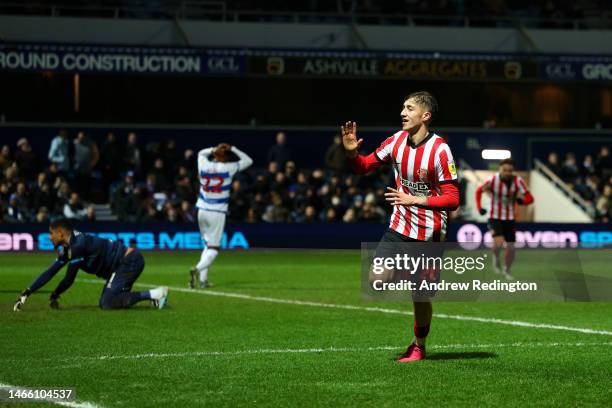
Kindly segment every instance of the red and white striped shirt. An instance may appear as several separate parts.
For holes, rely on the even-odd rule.
[[[515,220],[515,213],[514,209],[518,191],[525,196],[529,194],[524,179],[518,175],[514,175],[510,183],[506,183],[501,180],[499,172],[489,178],[480,189],[490,188],[491,192],[491,203],[489,211],[489,218],[499,220]]]
[[[380,164],[388,163],[393,166],[397,189],[406,193],[416,196],[436,197],[442,195],[441,185],[445,183],[456,183],[457,175],[455,164],[449,147],[443,138],[431,132],[419,145],[412,145],[407,131],[400,131],[385,140],[373,154]],[[444,241],[446,237],[448,220],[448,213],[446,209],[430,207],[394,205],[389,228],[407,237],[422,241]],[[357,159],[357,171],[364,172],[374,167],[368,161],[368,157]],[[458,201],[458,190],[454,187]]]

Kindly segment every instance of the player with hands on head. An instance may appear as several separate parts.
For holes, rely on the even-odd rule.
[[[230,196],[232,180],[237,173],[246,169],[253,163],[252,159],[238,148],[227,143],[221,143],[215,147],[205,148],[198,153],[198,176],[201,185],[196,206],[198,210],[198,221],[201,237],[205,243],[199,262],[190,269],[190,278],[189,285],[191,289],[211,287],[208,281],[208,270],[219,253],[224,229]],[[230,153],[235,154],[240,160],[229,162]]]

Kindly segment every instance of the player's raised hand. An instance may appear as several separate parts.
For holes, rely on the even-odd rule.
[[[349,121],[345,123],[345,125],[341,126],[341,130],[343,145],[347,154],[348,158],[353,158],[357,156],[359,149],[363,143],[363,139],[357,139],[357,126],[356,122]]]
[[[386,187],[388,191],[385,194],[385,199],[392,205],[426,205],[427,201],[427,197],[414,196],[390,187]]]

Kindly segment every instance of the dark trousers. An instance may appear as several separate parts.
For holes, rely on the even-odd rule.
[[[122,258],[117,268],[111,275],[107,281],[101,295],[99,303],[100,308],[105,309],[111,309],[128,308],[139,301],[149,299],[148,292],[131,292],[133,285],[143,271],[145,263],[142,255],[136,248],[126,256]]]

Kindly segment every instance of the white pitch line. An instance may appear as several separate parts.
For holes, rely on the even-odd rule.
[[[90,402],[84,401],[79,402],[77,401],[67,401],[57,400],[49,398],[45,398],[35,401],[47,402],[63,406],[75,408],[104,408],[101,406]],[[21,391],[26,391],[35,390],[30,388],[20,387],[8,384],[0,383],[0,388],[10,388]],[[19,399],[10,400],[14,402],[19,402]],[[31,399],[27,402],[36,402]]]
[[[63,362],[80,361],[81,363],[90,362],[127,359],[128,360],[137,360],[158,358],[162,359],[167,358],[184,358],[229,356],[246,355],[269,354],[309,354],[332,353],[358,353],[376,351],[395,351],[399,352],[404,349],[396,346],[379,346],[377,347],[354,348],[344,347],[310,348],[290,349],[258,349],[231,351],[202,351],[171,353],[149,353],[118,355],[80,356],[72,357],[61,359],[53,359],[54,362]],[[461,344],[431,345],[426,348],[429,350],[454,350],[477,349],[524,348],[559,347],[591,347],[612,346],[612,342],[575,342],[571,343],[553,342],[548,343],[538,342],[515,342],[517,343],[495,344]],[[63,366],[57,366],[53,368],[63,368]]]
[[[389,309],[374,307],[316,302],[255,296],[237,293],[216,291],[208,289],[204,290],[200,290],[178,287],[167,287],[172,291],[224,297],[255,301],[284,304],[351,310],[374,312],[389,314],[412,315],[411,312],[395,309]],[[591,329],[542,323],[534,323],[521,321],[492,318],[486,318],[474,316],[452,315],[441,313],[435,313],[434,317],[439,318],[466,321],[470,321],[531,328],[546,329],[576,332],[587,334],[594,334],[612,336],[612,331]],[[137,283],[134,285],[151,288],[159,286],[145,283]],[[79,281],[89,283],[100,283],[100,280],[86,279],[79,279]]]

